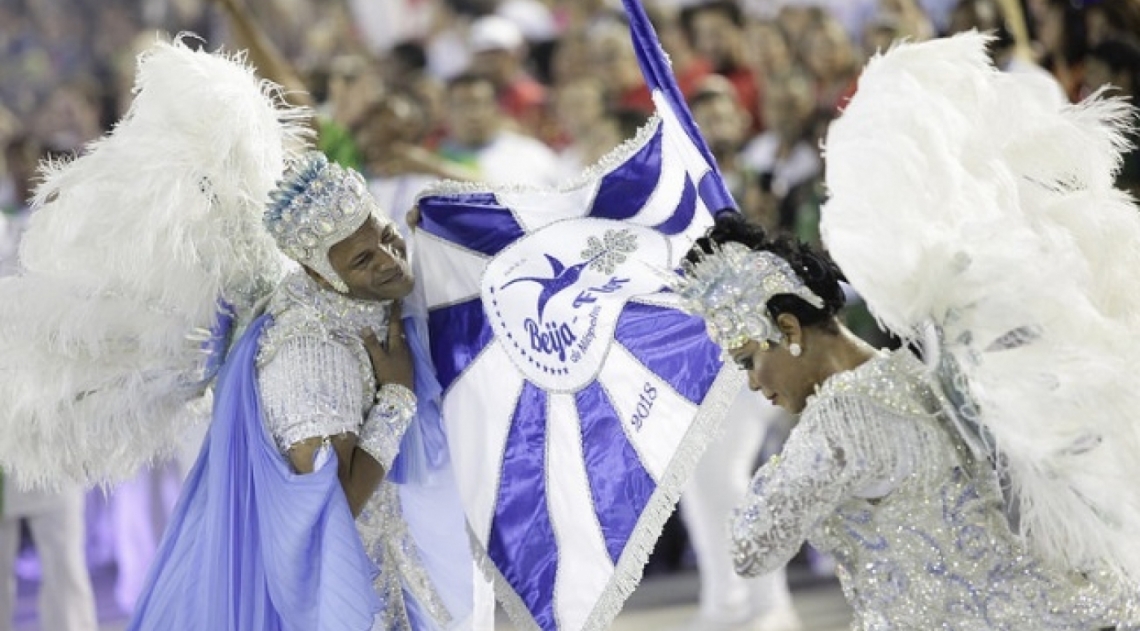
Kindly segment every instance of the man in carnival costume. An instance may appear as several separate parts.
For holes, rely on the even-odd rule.
[[[843,272],[826,256],[725,216],[693,250],[678,288],[691,310],[705,317],[710,335],[748,374],[751,388],[801,417],[780,455],[758,470],[732,521],[736,568],[745,575],[761,574],[788,561],[806,540],[835,556],[846,596],[855,611],[854,629],[1054,629],[1070,631],[1123,627],[1140,623],[1140,516],[1136,352],[1122,340],[1137,339],[1138,298],[1119,289],[1135,282],[1140,226],[1133,199],[1112,187],[1131,110],[1099,94],[1077,107],[1058,106],[1047,81],[997,72],[986,55],[986,37],[974,34],[895,48],[868,64],[856,96],[829,132],[827,181],[831,194],[823,216],[824,239]],[[853,336],[836,317],[844,302],[844,273],[888,328],[922,348],[925,365],[911,351],[878,352]]]
[[[3,301],[4,394],[15,403],[0,420],[5,428],[0,458],[21,482],[106,481],[125,478],[142,463],[175,447],[188,421],[185,407],[212,385],[212,424],[128,629],[144,630],[300,630],[441,629],[469,627],[473,567],[458,501],[451,501],[446,449],[435,401],[439,392],[415,318],[402,322],[400,303],[415,285],[396,226],[379,218],[362,178],[312,152],[294,159],[303,112],[288,110],[240,62],[175,44],[159,44],[141,58],[136,101],[116,130],[70,164],[49,166],[21,256],[25,273],[0,285]],[[276,186],[289,161],[294,167]]]
[[[236,496],[257,505],[242,507],[252,519],[275,521],[300,512],[296,486],[329,490],[318,482],[287,477],[281,484],[259,476],[256,467],[272,465],[277,474],[305,473],[334,484],[338,480],[369,558],[381,571],[372,581],[381,599],[357,597],[348,608],[332,612],[335,621],[354,606],[364,613],[370,601],[382,605],[374,629],[445,629],[455,622],[453,610],[465,615],[463,589],[470,589],[472,563],[464,547],[462,515],[457,510],[422,515],[417,523],[441,534],[429,540],[443,571],[433,578],[411,530],[395,480],[407,483],[428,477],[445,449],[433,398],[439,394],[415,323],[402,324],[399,301],[407,297],[414,285],[403,242],[394,223],[381,219],[360,174],[328,162],[321,153],[308,153],[274,193],[265,223],[282,251],[301,265],[281,281],[264,310],[239,341],[221,372],[207,454],[233,435],[223,424],[240,422],[231,416],[260,422],[246,426],[251,450],[275,447],[291,466],[282,467],[277,453],[253,465],[255,493],[271,495],[266,501],[237,492]],[[198,546],[189,531],[195,498],[217,492],[208,482],[205,490],[194,480],[165,544],[132,628],[147,629],[171,619],[171,596],[177,604],[187,568],[175,559]],[[361,578],[351,565],[332,573],[331,553],[347,561],[358,551],[351,533],[336,532],[337,522],[318,522],[326,535],[320,550],[294,548],[314,527],[302,518],[303,528],[276,541],[277,526],[261,525],[257,543],[280,558],[265,557],[266,569],[290,576],[301,572],[312,559],[321,559],[321,570],[332,583]],[[312,600],[300,608],[271,596],[272,606],[280,609],[284,625],[311,614]],[[345,501],[334,491],[316,508],[343,517]],[[405,431],[418,413],[420,418],[398,459]],[[234,601],[247,609],[258,596],[247,593]],[[446,600],[435,579],[445,580],[452,588]],[[243,404],[260,409],[254,420],[238,407]],[[288,589],[308,583],[308,577]]]

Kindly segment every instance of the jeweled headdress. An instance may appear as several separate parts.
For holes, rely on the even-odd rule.
[[[701,254],[697,263],[682,262],[682,275],[673,285],[673,289],[681,297],[683,309],[704,318],[710,338],[724,349],[738,348],[751,339],[762,342],[779,343],[784,338],[767,308],[768,301],[774,296],[782,294],[794,295],[819,308],[824,308],[824,301],[809,289],[786,260],[769,251],[755,251],[740,243],[729,242],[715,245],[712,254]]]
[[[271,200],[264,219],[265,225],[283,253],[317,273],[341,293],[347,293],[348,287],[332,267],[328,257],[330,248],[350,236],[363,225],[372,214],[375,203],[369,194],[363,177],[355,171],[330,162],[323,154],[314,151],[306,154],[271,194]]]

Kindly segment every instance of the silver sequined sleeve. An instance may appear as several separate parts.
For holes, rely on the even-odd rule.
[[[332,340],[305,336],[296,336],[283,341],[270,360],[260,369],[259,380],[266,423],[283,454],[292,445],[310,438],[335,436],[346,433],[357,433],[364,419],[365,403],[359,360],[348,348]]]
[[[735,511],[730,524],[736,572],[746,576],[756,576],[775,570],[789,561],[816,526],[848,496],[883,497],[916,467],[916,461],[929,441],[923,430],[903,417],[892,414],[865,398],[856,396],[835,396],[811,402],[780,454],[757,472],[744,499]]]

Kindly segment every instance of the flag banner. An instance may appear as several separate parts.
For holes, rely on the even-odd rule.
[[[627,0],[632,37],[658,113],[642,131],[575,181],[558,190],[448,183],[425,192],[417,202],[422,216],[413,248],[428,307],[432,355],[444,391],[443,408],[453,463],[477,556],[494,580],[499,598],[519,628],[567,631],[607,629],[634,586],[683,485],[743,381],[742,373],[724,365],[719,348],[707,337],[702,320],[679,311],[664,283],[693,243],[712,224],[714,211],[735,207],[675,83],[667,62],[640,4]]]

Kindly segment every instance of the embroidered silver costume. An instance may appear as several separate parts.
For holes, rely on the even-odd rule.
[[[301,269],[288,274],[271,298],[266,310],[275,320],[262,336],[258,359],[259,381],[267,428],[283,454],[295,443],[312,438],[328,439],[345,433],[360,436],[360,445],[388,470],[396,456],[401,437],[415,413],[414,396],[405,387],[388,385],[378,395],[370,360],[359,333],[369,327],[382,339],[388,330],[389,303],[361,301],[321,288]],[[373,629],[388,631],[411,630],[405,607],[404,592],[412,593],[427,614],[444,623],[449,613],[436,594],[403,519],[396,485],[386,480],[381,483],[356,521],[367,553],[382,569],[374,583],[386,606],[378,617]]]
[[[921,363],[905,350],[876,357],[856,369],[832,376],[809,401],[782,453],[759,470],[731,525],[736,568],[741,574],[758,575],[783,565],[796,553],[805,539],[836,558],[845,595],[855,610],[854,631],[938,629],[961,631],[1051,629],[1078,631],[1106,627],[1138,619],[1140,608],[1135,594],[1110,594],[1106,575],[1079,576],[1058,571],[1030,555],[1008,525],[1000,486],[989,461],[975,457],[939,412],[941,403],[926,382]]]

